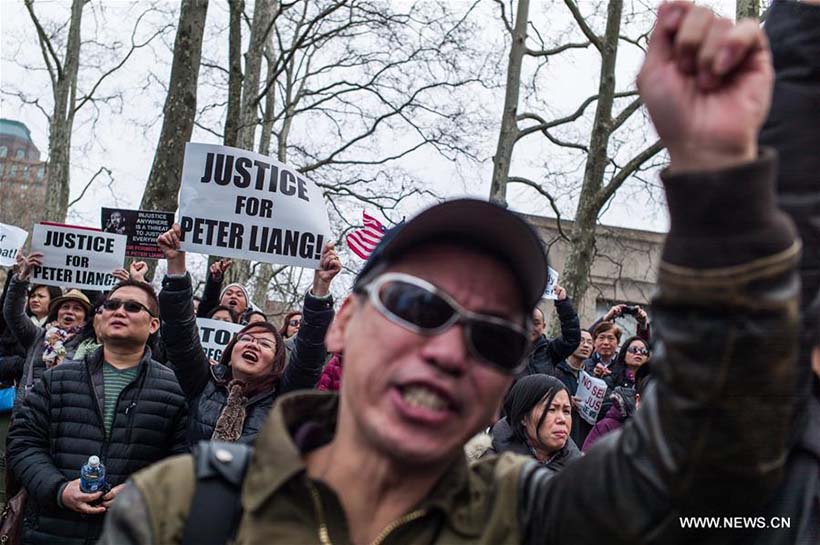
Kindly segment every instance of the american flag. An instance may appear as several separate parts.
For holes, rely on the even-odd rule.
[[[366,260],[382,238],[387,229],[379,221],[363,211],[363,220],[364,228],[356,230],[346,236],[347,244],[351,251],[361,258]]]

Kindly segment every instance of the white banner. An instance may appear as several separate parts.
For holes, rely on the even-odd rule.
[[[548,279],[546,287],[542,298],[547,299],[556,300],[558,296],[557,295],[554,290],[558,282],[559,273],[555,270],[548,266]]]
[[[106,291],[112,288],[118,281],[112,274],[115,268],[123,267],[127,239],[125,235],[106,233],[94,229],[47,223],[41,223],[34,226],[31,247],[32,252],[43,252],[42,266],[32,271],[31,279],[32,283],[74,288]]]
[[[28,235],[26,231],[18,227],[4,224],[0,224],[0,266],[14,266],[18,251],[24,244]]]
[[[579,377],[578,386],[575,397],[578,398],[578,408],[580,416],[586,421],[593,425],[596,423],[598,414],[599,413],[607,390],[607,386],[604,380],[594,377],[581,370]]]
[[[236,324],[229,322],[204,318],[197,318],[196,322],[199,330],[200,341],[206,356],[210,359],[219,361],[222,355],[224,349],[236,333],[241,330],[244,326],[240,324]]]
[[[318,268],[323,245],[330,238],[330,227],[323,197],[317,186],[293,169],[269,157],[240,149],[208,144],[188,143],[186,147],[180,193],[179,222],[182,228],[181,249],[198,253],[313,268]]]

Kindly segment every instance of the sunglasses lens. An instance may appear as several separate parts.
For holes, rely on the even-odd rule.
[[[114,311],[120,308],[121,304],[122,304],[120,300],[116,299],[109,299],[104,302],[102,306],[106,310],[110,311]]]
[[[379,299],[386,309],[398,318],[415,326],[422,329],[433,330],[445,324],[453,316],[454,310],[444,299],[422,287],[399,281],[391,281],[382,286],[379,292]]]
[[[527,348],[527,339],[524,334],[499,324],[475,320],[470,323],[470,341],[477,355],[486,360],[508,371],[512,371],[519,366],[523,359]]]
[[[124,303],[124,307],[127,312],[132,313],[137,313],[141,311],[142,309],[141,305],[137,303],[130,301],[128,301]]]

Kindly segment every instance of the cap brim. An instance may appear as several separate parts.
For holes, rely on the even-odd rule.
[[[542,297],[547,283],[547,257],[540,240],[531,226],[520,217],[506,209],[488,202],[474,199],[459,199],[445,202],[427,209],[400,227],[394,236],[389,237],[383,249],[383,257],[391,260],[412,248],[422,244],[436,241],[447,242],[463,241],[485,249],[509,265],[520,284],[526,303],[534,307]]]

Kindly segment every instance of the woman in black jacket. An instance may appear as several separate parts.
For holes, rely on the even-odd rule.
[[[286,366],[284,343],[276,328],[267,322],[248,324],[227,346],[218,365],[210,365],[201,345],[193,309],[191,277],[186,272],[185,253],[179,250],[179,225],[172,229],[160,236],[158,242],[168,261],[168,273],[163,280],[163,289],[159,295],[162,324],[161,334],[165,341],[168,363],[174,370],[191,407],[188,430],[188,442],[192,445],[201,440],[251,442],[260,430],[276,397],[292,390],[313,388],[320,376],[326,353],[324,342],[325,333],[334,315],[332,298],[328,290],[331,282],[342,266],[331,245],[326,246],[314,278],[313,288],[306,293],[304,304],[304,321],[297,338],[294,352]]]
[[[492,445],[487,454],[509,452],[530,456],[554,472],[559,472],[569,463],[581,457],[581,452],[570,437],[572,418],[571,414],[572,408],[569,392],[564,384],[554,377],[537,373],[518,380],[508,392],[503,405],[505,416],[492,427]]]

